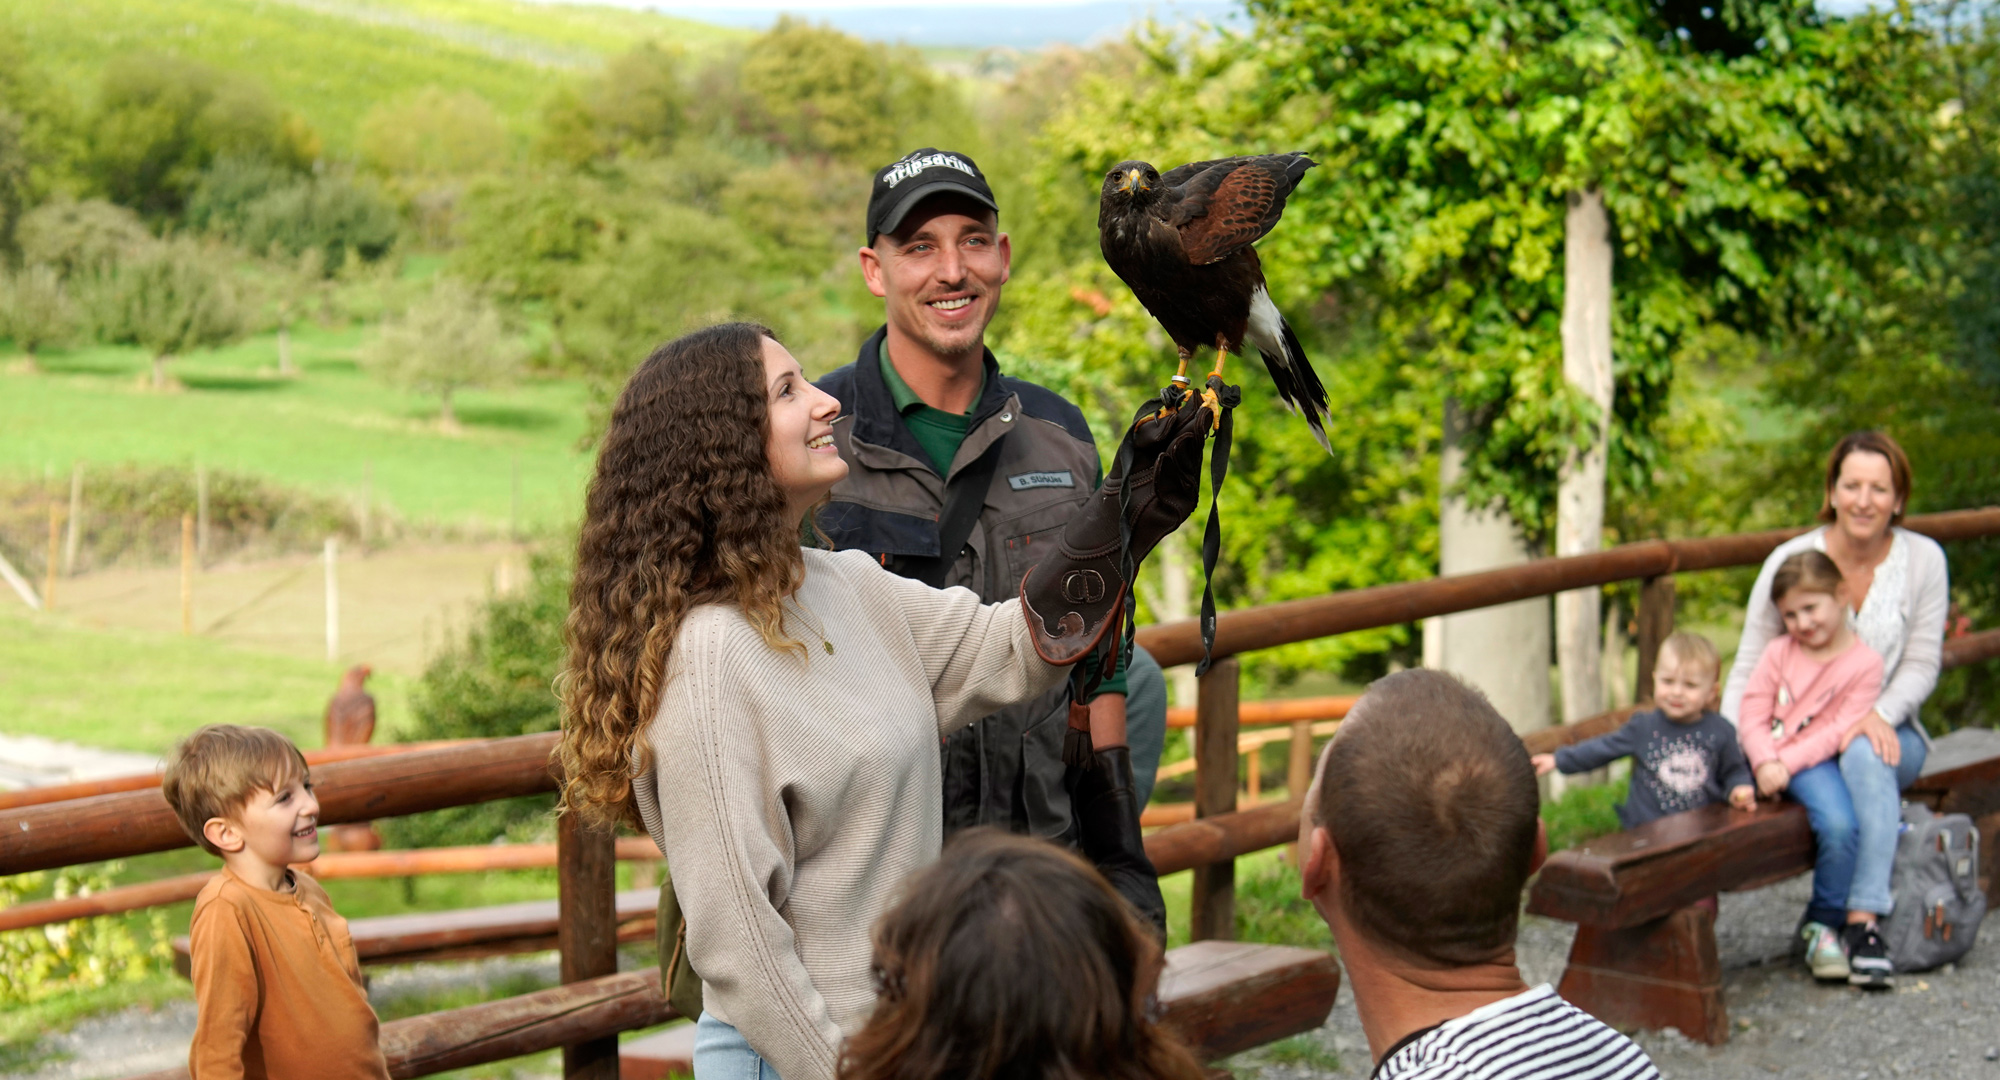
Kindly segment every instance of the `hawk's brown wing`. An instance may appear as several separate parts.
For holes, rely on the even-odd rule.
[[[1204,265],[1224,259],[1266,235],[1280,219],[1286,198],[1312,162],[1299,155],[1272,155],[1216,161],[1187,175],[1171,222],[1178,228],[1188,260],[1193,265]]]

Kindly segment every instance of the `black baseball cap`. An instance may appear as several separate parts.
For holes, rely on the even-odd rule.
[[[942,193],[962,194],[998,212],[994,197],[981,172],[968,155],[923,147],[876,171],[866,216],[866,242],[872,245],[877,236],[894,230],[914,207],[925,198]]]

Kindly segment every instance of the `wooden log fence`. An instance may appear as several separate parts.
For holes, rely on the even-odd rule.
[[[320,880],[393,877],[546,868],[558,865],[559,844],[486,845],[423,849],[325,853],[313,862],[296,868]],[[125,912],[192,900],[218,871],[205,871],[64,898],[28,902],[0,909],[0,932]],[[616,840],[615,855],[619,861],[657,861],[663,857],[650,837],[621,837]]]
[[[161,772],[152,772],[125,776],[0,792],[0,810],[78,799],[98,795],[158,788],[161,782]],[[331,762],[399,754],[420,750],[460,745],[479,740],[436,740],[397,744],[349,744],[302,751],[308,765],[315,768]]]
[[[1223,661],[1246,652],[1492,606],[1635,579],[1642,582],[1638,643],[1642,658],[1639,689],[1650,685],[1650,656],[1674,626],[1675,573],[1758,565],[1779,545],[1807,530],[1787,529],[1712,538],[1643,541],[1582,555],[1543,559],[1496,570],[1367,588],[1219,613],[1212,654],[1217,659],[1197,690],[1196,788],[1220,806],[1223,781],[1203,782],[1205,772],[1227,777],[1231,808],[1240,764],[1236,735],[1241,717],[1206,707],[1210,701],[1234,703],[1239,693],[1210,687],[1211,680],[1238,680],[1240,669]],[[1218,894],[1233,890],[1233,869],[1199,869],[1192,886],[1193,939],[1232,932],[1233,899]],[[1909,516],[1902,526],[1942,542],[2000,536],[2000,506]],[[1203,656],[1198,621],[1191,619],[1140,627],[1136,638],[1164,667],[1193,663]],[[1212,714],[1219,733],[1205,738],[1200,727]],[[1617,725],[1602,716],[1587,722],[1597,732]],[[1973,646],[1960,646],[1963,662],[1971,662]],[[1204,817],[1203,795],[1197,794],[1195,816]]]
[[[1197,750],[1195,820],[1157,830],[1147,838],[1147,850],[1160,873],[1195,870],[1192,922],[1195,940],[1233,937],[1233,859],[1297,839],[1300,799],[1237,810],[1238,742],[1246,711],[1240,703],[1239,653],[1633,579],[1642,580],[1641,642],[1655,641],[1671,630],[1674,573],[1756,564],[1799,529],[1709,539],[1645,541],[1584,555],[1540,560],[1500,570],[1371,588],[1223,613],[1218,620],[1212,668],[1200,679],[1194,721]],[[608,873],[617,848],[609,834],[584,829],[571,821],[559,833],[557,862],[561,886],[562,988],[383,1025],[393,1076],[422,1076],[563,1046],[568,1077],[616,1077],[615,1033],[671,1019],[654,971],[612,974],[617,927]],[[325,763],[314,769],[324,824],[362,821],[553,790],[553,733]],[[189,843],[156,789],[106,793],[69,801],[0,808],[0,875],[176,849]],[[1943,542],[2000,535],[2000,506],[1908,518],[1905,526]],[[1193,662],[1202,655],[1197,625],[1190,620],[1141,628],[1138,639],[1166,667]],[[2000,657],[2000,630],[1948,642],[1946,667]],[[1608,714],[1541,740],[1554,745],[1621,721]],[[1287,783],[1302,789],[1306,778],[1295,755]],[[1291,717],[1267,722],[1301,724],[1318,718]]]
[[[555,790],[555,780],[549,758],[557,738],[552,732],[328,763],[313,770],[322,826],[370,820]],[[192,843],[156,788],[0,811],[0,836],[7,838],[0,852],[0,876],[177,849]]]

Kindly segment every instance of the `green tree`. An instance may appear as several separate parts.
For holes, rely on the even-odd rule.
[[[246,314],[229,259],[191,240],[180,238],[157,244],[95,276],[89,287],[92,319],[100,340],[143,347],[152,358],[152,387],[162,389],[168,385],[167,366],[171,359],[196,349],[217,347],[234,341],[246,331]]]
[[[545,157],[572,165],[623,155],[654,156],[665,152],[687,128],[690,94],[679,53],[650,41],[611,59],[603,70],[578,85],[559,89],[545,110],[537,150]]]
[[[237,242],[252,250],[279,250],[296,257],[310,250],[319,252],[323,273],[336,273],[350,256],[371,262],[387,256],[398,238],[400,222],[393,208],[369,185],[342,175],[325,175],[303,180],[269,192],[248,205],[232,233]]]
[[[865,168],[875,168],[927,142],[963,144],[973,130],[968,113],[955,88],[938,76],[915,50],[863,42],[837,30],[786,17],[747,47],[739,80],[761,113],[753,122],[779,146],[795,154],[825,154]]]
[[[363,364],[394,384],[440,395],[440,426],[449,433],[461,430],[452,401],[455,393],[465,388],[507,385],[520,376],[526,353],[518,339],[506,331],[497,308],[456,279],[442,278],[403,314],[387,321],[363,351]]]
[[[319,140],[296,115],[285,112],[260,84],[194,62],[158,54],[143,53],[118,58],[107,65],[99,84],[97,105],[88,122],[89,146],[85,169],[96,190],[112,200],[154,218],[178,214],[210,163],[223,156],[260,158],[291,169],[301,169],[319,157]]]
[[[9,338],[26,357],[30,368],[35,366],[38,352],[45,346],[63,343],[76,328],[76,313],[61,279],[52,268],[34,263],[9,273],[0,270],[0,333]]]
[[[506,160],[507,133],[491,104],[472,91],[429,86],[406,98],[373,107],[360,122],[358,141],[363,162],[380,173],[409,185],[432,184],[440,180],[473,176],[499,167]]]
[[[54,201],[40,205],[23,216],[16,234],[24,263],[47,265],[65,278],[82,273],[102,272],[153,247],[157,242],[135,212],[104,200]]]

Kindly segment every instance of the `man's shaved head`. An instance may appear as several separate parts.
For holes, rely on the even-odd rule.
[[[1321,760],[1315,803],[1309,808],[1314,824],[1327,829],[1339,861],[1339,903],[1350,920],[1370,938],[1417,961],[1446,967],[1490,961],[1512,946],[1517,928],[1520,894],[1531,871],[1537,840],[1539,797],[1533,766],[1520,740],[1479,691],[1440,671],[1413,670],[1393,674],[1372,684],[1350,712]]]

